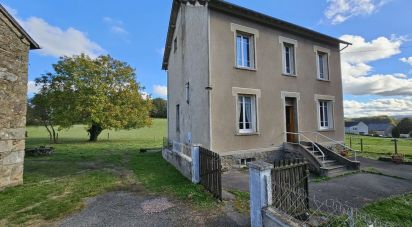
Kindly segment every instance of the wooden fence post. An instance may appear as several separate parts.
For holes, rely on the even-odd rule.
[[[349,140],[350,144],[350,148],[352,148],[352,137],[350,136]]]
[[[360,142],[361,148],[361,152],[363,152],[363,139],[361,137]]]

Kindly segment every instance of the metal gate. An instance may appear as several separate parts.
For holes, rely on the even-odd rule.
[[[208,191],[212,193],[214,197],[219,198],[217,199],[222,200],[222,195],[221,172],[221,163],[220,156],[216,153],[204,148],[200,147],[199,149],[200,159],[200,182]]]

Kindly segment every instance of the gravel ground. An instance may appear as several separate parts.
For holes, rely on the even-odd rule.
[[[101,227],[110,226],[240,226],[236,222],[226,215],[221,213],[214,215],[209,214],[205,212],[194,211],[180,202],[170,200],[164,197],[157,197],[145,194],[141,192],[137,193],[119,191],[121,192],[112,192],[90,199],[87,203],[86,208],[79,213],[65,219],[59,223],[60,226],[67,227],[82,227],[97,226]]]

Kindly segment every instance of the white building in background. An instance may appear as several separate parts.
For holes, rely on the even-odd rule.
[[[362,122],[345,122],[345,133],[354,134],[363,135],[367,135],[369,131],[368,125],[367,125],[361,121]]]

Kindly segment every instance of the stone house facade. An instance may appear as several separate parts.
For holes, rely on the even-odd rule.
[[[1,4],[0,7],[0,191],[6,187],[18,185],[23,183],[23,171],[25,140],[26,114],[27,96],[28,68],[28,58],[29,50],[35,49],[39,49],[39,45],[28,35],[18,23],[6,10]]]

